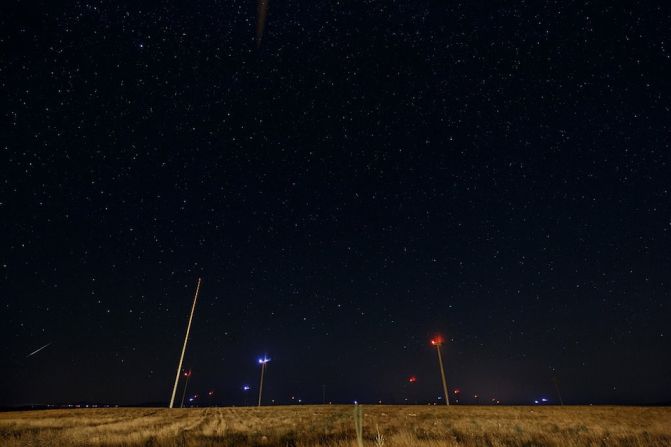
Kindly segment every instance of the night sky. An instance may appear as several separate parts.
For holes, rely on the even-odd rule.
[[[204,278],[184,366],[193,370],[188,394],[215,391],[214,404],[254,403],[258,384],[260,355],[270,355],[263,400],[281,403],[326,401],[341,402],[435,402],[441,391],[436,354],[428,339],[441,333],[449,387],[461,389],[461,402],[530,402],[543,396],[556,403],[555,376],[566,403],[649,403],[671,401],[671,48],[669,11],[651,2],[606,6],[591,2],[382,1],[271,1],[261,43],[257,50],[255,1],[94,2],[9,2],[0,13],[0,83],[2,95],[0,149],[0,405],[83,401],[127,404],[168,402],[197,278]]]

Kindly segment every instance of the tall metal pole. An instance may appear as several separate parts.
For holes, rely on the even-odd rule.
[[[184,387],[182,396],[181,401],[180,408],[183,408],[184,402],[185,397],[188,386],[188,383],[191,375],[191,371],[190,370],[185,374],[186,378],[185,385]]]
[[[173,408],[176,393],[181,370],[189,336],[191,326],[199,291],[201,284],[202,278],[198,278],[194,299],[190,315],[188,322],[186,333],[182,350],[178,366],[176,376],[172,393],[170,401],[169,408]]]
[[[561,407],[562,406],[564,405],[561,393],[559,388],[558,381],[556,377],[557,376],[553,376],[553,380],[559,399]]]
[[[262,406],[261,405],[262,399],[263,383],[265,367],[267,362],[263,361],[262,364],[261,374],[259,391],[258,400],[258,407]]]
[[[442,358],[440,347],[441,347],[441,343],[437,343],[435,344],[437,351],[438,357],[440,370],[441,374],[443,389],[444,394],[445,398],[445,402],[449,407],[449,398],[448,391]]]

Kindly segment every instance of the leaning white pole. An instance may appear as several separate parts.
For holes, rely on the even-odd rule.
[[[175,397],[179,379],[185,353],[189,336],[192,320],[194,313],[197,300],[202,279],[198,278],[194,299],[188,323],[186,333],[182,350],[178,366],[174,385],[170,401],[169,408],[173,408]]]

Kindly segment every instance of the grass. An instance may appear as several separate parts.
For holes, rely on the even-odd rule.
[[[310,447],[314,446],[355,447],[357,443],[353,406],[328,406],[252,407],[187,409],[126,408],[104,409],[50,410],[0,413],[0,443],[1,447],[48,446],[167,447],[224,446],[228,447],[277,446]],[[582,446],[671,447],[671,408],[627,407],[541,407],[467,406],[438,407],[433,406],[363,406],[363,446],[406,447],[471,446],[513,447],[550,446],[575,447]]]

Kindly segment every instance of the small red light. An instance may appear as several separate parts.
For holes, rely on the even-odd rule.
[[[408,378],[408,382],[411,383],[415,383],[417,380],[415,376],[412,376]]]
[[[438,335],[431,339],[431,344],[434,346],[438,346],[442,345],[443,341],[444,341],[442,336]]]

